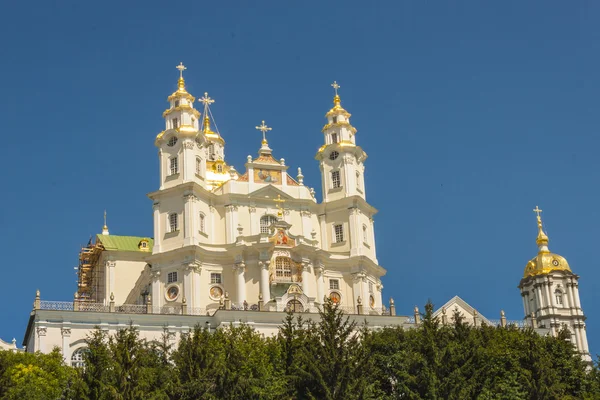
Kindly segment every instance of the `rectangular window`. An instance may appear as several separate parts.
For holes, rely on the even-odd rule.
[[[196,160],[196,175],[201,175],[201,170],[202,162],[200,157],[197,157]]]
[[[169,272],[167,276],[167,283],[172,283],[177,282],[178,279],[177,272]]]
[[[177,118],[173,118],[172,121],[172,127],[173,129],[177,129],[179,126],[179,122]]]
[[[178,215],[175,213],[173,213],[169,215],[169,224],[170,232],[176,232],[178,229]]]
[[[363,225],[363,242],[368,244],[368,229],[366,225]]]
[[[332,133],[331,137],[332,139],[332,143],[338,143],[338,140],[337,133]]]
[[[341,187],[341,184],[340,171],[334,171],[331,173],[332,181],[332,186],[333,188],[337,188]]]
[[[339,280],[337,279],[329,279],[329,286],[330,290],[339,290]]]
[[[170,171],[170,175],[174,175],[178,173],[178,159],[177,157],[174,157],[170,158],[170,167],[169,165]]]
[[[344,241],[344,237],[343,226],[342,224],[336,224],[335,226],[334,224],[335,242],[336,243],[340,243]]]
[[[333,124],[336,124],[337,122],[337,116],[333,116],[332,119]]]
[[[180,102],[179,100],[175,100],[174,103],[174,107],[179,107],[180,103]]]
[[[211,284],[222,284],[222,277],[221,273],[211,273]]]
[[[200,232],[205,233],[205,215],[202,213],[200,213],[199,220],[200,224],[199,225]]]
[[[368,282],[368,285],[369,293],[371,293],[372,295],[373,291],[373,282]]]
[[[361,191],[360,172],[358,171],[356,171],[356,184],[357,190]]]

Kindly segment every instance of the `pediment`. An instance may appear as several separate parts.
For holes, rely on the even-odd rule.
[[[442,310],[445,309],[446,313],[449,323],[453,323],[453,316],[456,310],[462,314],[466,322],[472,325],[476,309],[470,305],[468,303],[458,296],[455,296],[433,313],[433,316],[441,319],[443,313]],[[485,323],[490,325],[490,321],[478,312],[477,311],[477,315],[480,322],[478,323]]]
[[[252,192],[247,195],[251,198],[270,199],[276,199],[280,195],[282,199],[286,200],[291,199],[295,199],[275,186],[270,184]]]

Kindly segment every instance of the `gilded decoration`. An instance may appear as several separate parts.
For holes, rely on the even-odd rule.
[[[565,258],[557,254],[546,252],[544,253],[540,253],[534,258],[527,263],[524,273],[524,278],[549,273],[553,271],[567,271],[571,272],[570,266]]]
[[[254,182],[263,183],[277,184],[281,184],[282,178],[282,172],[279,170],[271,170],[259,168],[254,168]]]
[[[285,246],[294,247],[295,245],[295,239],[289,237],[283,228],[278,228],[275,234],[268,240],[273,243],[277,246]]]
[[[292,260],[288,251],[282,250],[273,251],[273,255],[269,264],[269,283],[298,283],[302,282],[302,270],[303,268],[302,263],[296,262]]]

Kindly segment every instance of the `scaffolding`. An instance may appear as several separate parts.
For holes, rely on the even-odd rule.
[[[87,245],[80,250],[79,257],[79,264],[77,273],[78,277],[78,282],[77,297],[80,302],[91,302],[95,303],[104,301],[104,269],[99,263],[100,257],[105,247],[97,240],[93,244],[91,238]]]

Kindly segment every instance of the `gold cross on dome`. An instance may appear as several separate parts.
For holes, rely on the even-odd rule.
[[[203,97],[199,99],[199,102],[203,103],[206,107],[207,106],[215,102],[212,98],[209,97],[207,92],[205,92]]]
[[[176,67],[180,72],[180,79],[182,79],[182,77],[183,71],[187,69],[182,63],[181,61],[180,64],[177,66]]]
[[[267,126],[265,123],[265,121],[263,120],[261,125],[255,127],[256,129],[261,131],[263,135],[263,142],[266,142],[266,132],[272,130],[272,128]]]
[[[338,95],[338,90],[341,86],[335,81],[330,85],[334,88],[335,94],[337,97]]]
[[[283,208],[282,204],[286,202],[286,200],[285,199],[281,199],[281,195],[280,197],[279,193],[277,199],[272,200],[276,203],[276,206],[278,210],[278,215],[281,216],[283,215]]]
[[[538,218],[540,218],[540,215],[542,211],[536,204],[536,208],[533,211],[536,213]]]

